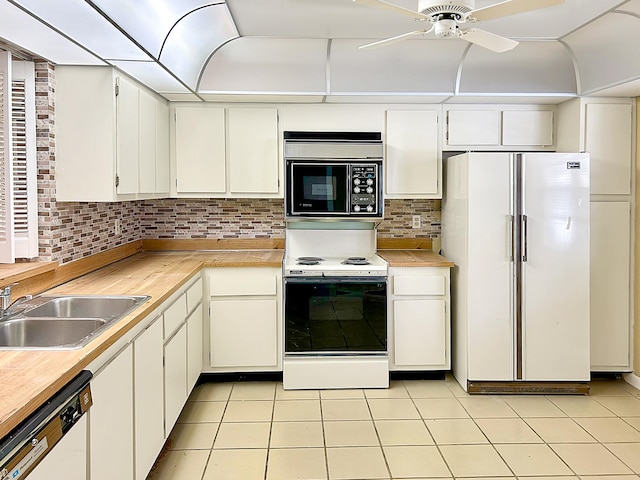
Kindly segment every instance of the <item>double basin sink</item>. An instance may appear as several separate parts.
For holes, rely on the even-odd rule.
[[[0,321],[0,350],[52,349],[69,350],[82,347],[94,339],[112,325],[150,298],[146,296],[84,295],[64,295],[60,296],[48,295],[40,295],[17,305],[14,313]]]

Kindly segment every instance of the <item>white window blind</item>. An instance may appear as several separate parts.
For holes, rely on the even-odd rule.
[[[33,258],[38,256],[37,231],[37,185],[35,131],[35,76],[33,63],[25,61],[11,61],[11,56],[9,52],[0,51],[0,263],[12,263],[17,258]]]
[[[13,206],[13,235],[16,258],[32,258],[38,256],[37,232],[37,184],[35,132],[35,81],[34,66],[32,62],[13,62],[12,73],[12,170],[13,190],[12,194]]]
[[[11,56],[9,52],[0,51],[0,263],[14,263],[14,250],[12,220],[12,196],[11,148],[11,93]]]

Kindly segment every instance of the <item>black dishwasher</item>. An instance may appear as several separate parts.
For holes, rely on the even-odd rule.
[[[24,479],[92,405],[92,399],[89,383],[92,377],[92,372],[84,370],[54,395],[49,400],[18,426],[0,442],[0,480],[11,479]]]

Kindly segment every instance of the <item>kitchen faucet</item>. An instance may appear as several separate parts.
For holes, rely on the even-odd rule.
[[[33,298],[32,295],[25,295],[17,299],[13,302],[11,302],[11,287],[17,284],[11,284],[6,286],[0,290],[0,320],[4,320],[12,315],[12,310],[19,305],[24,302]]]

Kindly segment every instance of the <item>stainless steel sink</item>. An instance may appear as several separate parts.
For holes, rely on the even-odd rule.
[[[81,347],[105,329],[109,322],[99,318],[55,318],[45,317],[33,318],[19,317],[0,322],[0,347],[9,347],[13,349],[41,349],[45,348],[56,349],[72,349]]]
[[[114,317],[122,317],[147,300],[148,296],[104,296],[100,295],[82,296],[51,296],[43,295],[21,304],[26,308],[22,311],[24,316],[35,317],[78,318],[97,318],[110,319]],[[31,308],[35,302],[37,306]]]
[[[0,350],[39,349],[66,350],[80,348],[98,336],[111,325],[122,318],[148,299],[148,296],[60,295],[61,296],[42,295],[20,303],[15,312],[0,322]]]

